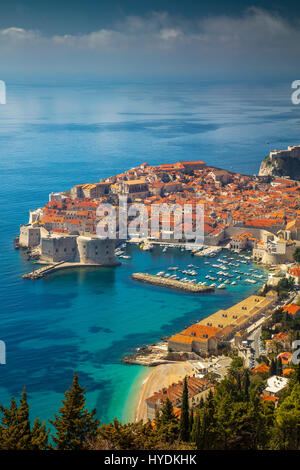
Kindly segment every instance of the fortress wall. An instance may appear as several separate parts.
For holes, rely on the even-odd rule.
[[[293,253],[295,249],[296,248],[292,247],[287,249],[286,253],[282,254],[272,253],[265,252],[261,261],[265,264],[273,265],[284,264],[288,262],[293,262]]]
[[[80,235],[77,239],[78,250],[81,263],[88,264],[111,265],[117,264],[115,256],[115,241],[108,239],[103,239],[81,236]]]
[[[224,236],[225,231],[221,231],[219,235],[214,236],[206,235],[204,237],[204,245],[211,246],[217,246],[222,240],[223,242]]]
[[[264,241],[268,236],[272,236],[278,229],[273,232],[271,229],[269,230],[262,229],[249,227],[245,227],[233,226],[234,227],[229,227],[225,229],[225,235],[227,238],[231,238],[246,232],[254,234],[252,235],[259,240]]]
[[[296,158],[300,159],[300,146],[289,146],[287,150],[277,150],[270,152],[270,156],[271,160],[273,160],[277,158],[284,158],[289,157]]]
[[[20,227],[19,245],[23,247],[31,247],[38,246],[40,242],[40,228],[38,227],[34,227],[27,225],[25,225]]]
[[[64,237],[59,237],[41,238],[41,260],[52,262],[68,261],[73,262],[78,260],[78,256],[76,238],[75,236],[62,236]]]

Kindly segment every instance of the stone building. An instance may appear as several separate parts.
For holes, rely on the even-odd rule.
[[[198,324],[194,324],[181,332],[170,337],[168,343],[168,347],[170,351],[193,352],[199,353],[204,355],[208,355],[210,353],[216,353],[218,345],[218,340],[215,335],[220,331],[220,328],[206,326]]]
[[[63,261],[73,263],[71,262],[87,265],[114,266],[119,264],[115,256],[115,240],[103,239],[96,237],[90,237],[86,236],[53,234],[46,237],[41,237],[41,260],[46,262],[53,263]]]
[[[40,243],[40,228],[27,224],[29,225],[26,225],[20,226],[19,245],[21,247],[26,247],[31,248],[39,245]]]
[[[146,399],[147,409],[147,418],[152,421],[155,419],[157,411],[161,409],[167,397],[171,402],[174,408],[180,408],[181,404],[184,382],[181,381],[161,390],[155,393],[150,397]],[[189,407],[191,408],[199,405],[201,398],[205,400],[211,389],[214,390],[214,385],[202,378],[192,376],[187,378],[188,395]]]

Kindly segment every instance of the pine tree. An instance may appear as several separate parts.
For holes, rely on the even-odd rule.
[[[156,432],[158,437],[160,441],[165,442],[172,443],[178,439],[179,433],[179,425],[178,420],[175,415],[173,410],[173,406],[170,400],[167,398],[158,417],[156,418],[155,425]]]
[[[29,407],[27,401],[27,394],[24,388],[20,402],[20,406],[16,412],[16,433],[18,437],[17,448],[19,450],[27,450],[30,448],[31,440],[31,434],[29,416]]]
[[[96,409],[89,413],[85,406],[84,387],[80,387],[78,381],[78,377],[75,372],[72,386],[65,393],[65,400],[62,401],[63,405],[59,411],[59,415],[55,415],[55,419],[49,421],[56,428],[56,434],[52,436],[57,450],[79,450],[85,448],[87,441],[93,440],[96,437],[99,424],[99,420],[95,419]]]
[[[188,442],[189,440],[190,435],[189,420],[189,413],[188,392],[187,379],[185,376],[184,383],[182,397],[181,409],[180,426],[180,436],[183,441]]]
[[[47,444],[48,440],[48,433],[44,423],[42,427],[37,419],[32,431],[31,429],[29,415],[29,406],[27,402],[27,397],[26,392],[24,389],[20,402],[19,408],[13,396],[9,409],[0,405],[0,410],[2,414],[0,429],[0,435],[1,439],[0,448],[7,450],[32,450],[36,449],[43,450],[49,448]],[[39,435],[40,444],[36,446],[37,432]]]
[[[13,396],[11,399],[10,407],[4,407],[0,404],[0,410],[2,414],[1,421],[1,441],[0,446],[1,450],[12,450],[17,449],[18,436],[17,435],[17,421],[16,414],[18,409],[17,404]]]
[[[167,423],[174,420],[174,418],[176,419],[175,414],[174,416],[173,406],[169,398],[167,398],[162,408],[160,416],[160,421],[163,423]]]
[[[48,443],[49,430],[46,430],[46,425],[44,422],[42,425],[38,417],[34,422],[34,423],[31,434],[31,450],[47,450],[51,448]]]

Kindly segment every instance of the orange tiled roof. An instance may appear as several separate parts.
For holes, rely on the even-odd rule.
[[[292,303],[292,304],[287,305],[283,307],[283,311],[288,313],[292,315],[294,315],[299,312],[300,308],[300,306],[297,305]]]
[[[290,368],[287,368],[283,370],[283,376],[288,376],[293,373],[295,372],[295,370]]]
[[[277,397],[265,394],[262,394],[260,398],[261,398],[262,401],[267,401],[271,402],[276,403],[278,402],[279,398]]]
[[[270,368],[269,366],[268,366],[264,363],[261,364],[253,369],[252,368],[252,373],[256,374],[261,373],[265,373],[269,372]]]

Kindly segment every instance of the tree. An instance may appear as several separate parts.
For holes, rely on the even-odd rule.
[[[40,420],[38,417],[34,422],[34,423],[31,434],[31,442],[30,446],[31,450],[46,450],[52,447],[48,445],[49,430],[46,429],[46,423],[41,424]]]
[[[276,375],[277,370],[276,365],[276,363],[274,359],[272,359],[270,365],[269,374],[271,378],[273,376]]]
[[[296,383],[290,395],[288,395],[278,407],[275,412],[275,426],[273,436],[271,443],[272,448],[286,450],[300,450],[300,385]]]
[[[282,371],[283,373],[282,366],[282,361],[280,357],[278,357],[276,367],[276,375],[281,376],[282,376]]]
[[[244,371],[243,378],[243,388],[244,394],[246,398],[246,400],[249,400],[249,390],[250,384],[249,369],[245,369]]]
[[[194,413],[193,408],[190,412],[189,427],[190,434],[192,432],[194,420]]]
[[[194,443],[195,442],[197,449],[200,449],[201,447],[201,421],[200,412],[199,408],[196,412],[196,415],[193,424],[193,426],[191,434],[191,439]]]
[[[11,399],[10,407],[4,407],[0,404],[0,410],[2,414],[1,423],[0,433],[1,437],[1,450],[13,450],[17,449],[18,436],[17,435],[17,420],[16,415],[18,408],[17,404],[13,396]]]
[[[297,247],[294,252],[293,255],[293,259],[298,263],[300,263],[300,247]]]
[[[85,448],[89,440],[93,440],[97,434],[97,429],[99,425],[99,420],[95,419],[96,409],[90,412],[86,409],[84,393],[85,387],[80,387],[78,380],[78,376],[74,373],[73,383],[69,390],[65,391],[65,400],[62,401],[63,405],[59,411],[59,415],[55,415],[55,420],[49,420],[56,430],[56,434],[52,435],[53,440],[57,450],[79,450]]]
[[[188,442],[190,437],[189,418],[189,413],[188,392],[187,379],[185,376],[184,383],[182,397],[181,409],[180,426],[180,436],[183,441]]]
[[[30,448],[31,440],[31,434],[29,416],[29,407],[27,401],[27,395],[24,389],[20,402],[20,406],[16,412],[16,433],[18,437],[18,441],[17,446],[18,449],[25,450]]]
[[[48,443],[48,437],[49,431],[46,430],[45,423],[41,425],[40,421],[36,419],[32,431],[31,429],[29,417],[29,406],[27,402],[27,397],[26,392],[24,389],[20,402],[20,406],[18,406],[13,396],[9,408],[0,406],[0,410],[2,414],[0,429],[0,448],[4,450],[45,450],[49,448]]]
[[[173,406],[168,397],[165,401],[163,406],[155,421],[156,426],[156,430],[159,440],[171,443],[178,439],[179,433],[179,424],[178,420],[175,415],[173,410]]]

